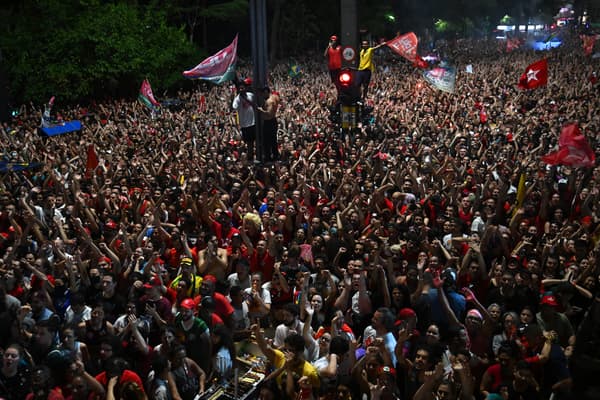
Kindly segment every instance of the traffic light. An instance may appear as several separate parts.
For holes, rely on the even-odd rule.
[[[360,100],[360,90],[357,84],[356,80],[355,71],[348,69],[342,69],[338,76],[338,98],[339,102],[344,105],[353,105]]]
[[[353,82],[353,78],[352,73],[350,70],[342,70],[339,75],[338,79],[340,86],[346,88],[351,86]]]

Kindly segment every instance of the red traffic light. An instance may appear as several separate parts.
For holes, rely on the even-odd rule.
[[[338,77],[339,84],[346,87],[351,85],[352,83],[352,79],[353,79],[351,71],[346,70],[342,71],[341,71]]]

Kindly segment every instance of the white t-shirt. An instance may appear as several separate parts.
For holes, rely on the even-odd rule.
[[[234,98],[233,102],[232,107],[238,114],[239,123],[242,128],[250,127],[255,125],[255,113],[254,109],[250,103],[255,103],[255,98],[254,94],[250,92],[246,92],[245,98],[246,100],[243,99],[241,94],[239,94]]]

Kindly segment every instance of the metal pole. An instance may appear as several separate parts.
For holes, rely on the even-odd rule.
[[[257,103],[262,106],[265,100],[262,91],[267,82],[267,55],[266,0],[250,0],[250,8],[252,49],[253,71],[253,79],[254,91]],[[256,128],[256,160],[262,163],[264,160],[263,150],[264,146],[263,123],[262,119],[258,113],[255,114]]]
[[[340,0],[341,16],[341,43],[343,47],[349,46],[354,49],[356,56],[353,62],[342,59],[343,67],[348,68],[357,68],[358,53],[360,50],[358,40],[358,28],[357,5],[356,0]]]

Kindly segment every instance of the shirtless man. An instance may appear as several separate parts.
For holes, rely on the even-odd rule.
[[[279,93],[273,92],[266,86],[263,90],[264,95],[268,96],[263,107],[258,107],[258,111],[260,111],[263,119],[263,131],[264,161],[268,162],[271,161],[277,161],[279,158],[279,153],[277,143],[277,135],[278,125],[276,116],[280,101]]]
[[[198,261],[198,269],[201,275],[210,274],[216,277],[218,280],[223,281],[227,276],[227,250],[218,246],[218,240],[215,235],[211,235],[206,249],[199,252]]]

